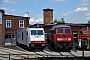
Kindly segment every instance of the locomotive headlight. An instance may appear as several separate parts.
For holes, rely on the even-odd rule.
[[[67,40],[71,40],[71,38],[67,38]]]
[[[57,38],[57,40],[62,40],[62,38]]]
[[[31,44],[31,47],[35,46],[33,45],[35,44]]]
[[[88,41],[90,38],[87,38]]]
[[[45,44],[42,44],[42,46],[45,46]]]

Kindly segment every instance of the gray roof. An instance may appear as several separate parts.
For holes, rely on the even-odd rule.
[[[65,25],[57,25],[53,26],[50,30],[54,30],[55,28],[59,28],[60,26],[60,28],[64,27],[69,28],[71,26]]]

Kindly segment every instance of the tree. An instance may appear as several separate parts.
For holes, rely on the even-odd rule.
[[[89,19],[88,24],[90,24],[90,20]]]
[[[64,18],[61,18],[61,20],[57,20],[57,18],[55,18],[54,23],[65,23]]]
[[[54,23],[57,23],[57,19],[55,17]]]
[[[61,22],[64,23],[65,23],[64,18],[61,18]]]
[[[57,23],[61,23],[61,21],[59,19]]]

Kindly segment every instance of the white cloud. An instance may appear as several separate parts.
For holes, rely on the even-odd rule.
[[[65,16],[67,16],[69,14],[78,13],[79,12],[83,12],[84,13],[88,11],[88,8],[86,7],[78,7],[80,8],[76,8],[74,11],[70,11],[64,12],[60,15]]]
[[[78,5],[81,7],[86,7],[90,6],[90,0],[82,0],[81,4]],[[86,20],[90,20],[90,10],[87,9],[89,8],[84,8],[86,9],[82,9],[87,11],[85,12],[84,13],[86,17]]]
[[[35,23],[35,18],[33,16],[31,19],[30,17],[29,24]]]
[[[43,17],[42,16],[38,16],[38,20],[37,18],[36,23],[42,23],[43,21]]]
[[[50,0],[49,1],[54,2],[58,2],[67,1],[65,0]]]
[[[86,20],[90,20],[90,17],[86,17]]]
[[[69,15],[67,14],[72,14],[74,12],[68,11],[66,12],[64,12],[60,15],[65,16]]]
[[[13,0],[2,0],[3,4],[4,3],[14,4],[19,3]]]
[[[90,20],[90,12],[89,11],[85,13],[86,19],[86,20]]]
[[[90,13],[87,13],[86,16],[89,17],[90,17]]]
[[[90,6],[90,0],[82,0],[81,4],[77,5],[80,6]]]
[[[5,10],[5,12],[15,12],[15,10],[6,8],[5,6],[4,8],[0,8],[1,9]]]
[[[87,7],[80,7],[82,8],[78,8],[74,11],[77,12],[83,12],[84,16],[85,14],[86,20],[90,20],[90,12]]]
[[[33,25],[31,24],[41,23],[42,25],[43,21],[43,17],[40,15],[36,16],[39,18],[36,19],[33,17],[30,18],[29,23],[29,24]]]
[[[16,10],[11,10],[13,12]]]
[[[80,7],[76,9],[75,12],[83,12],[88,11],[88,8],[86,7]]]
[[[90,11],[88,7],[90,6],[90,0],[82,0],[81,4],[79,4],[79,7],[72,11],[67,11],[67,12],[64,12],[61,14],[62,16],[67,16],[68,14],[80,13],[83,14],[85,16],[86,20],[90,20]],[[79,19],[78,17],[77,20],[75,19],[75,21],[80,22],[78,21]],[[85,19],[83,20],[85,22]],[[71,20],[73,20],[72,18]],[[80,21],[81,22],[81,21]]]

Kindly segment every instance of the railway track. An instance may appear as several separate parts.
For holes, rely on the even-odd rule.
[[[76,57],[73,53],[69,52],[59,52],[60,55],[65,57],[69,56],[67,57]]]
[[[20,51],[20,50],[17,51],[18,50],[10,49],[10,48],[3,48],[3,47],[0,47],[0,54],[2,53],[2,54],[14,54],[13,56],[10,56],[10,59],[13,59],[18,56],[19,58],[22,58],[22,57],[27,59],[27,58],[29,59],[30,58],[34,59],[34,58],[37,58],[38,59],[38,58],[44,58],[44,57],[48,59],[52,57],[54,59],[54,58],[58,58],[59,59],[62,58],[61,60],[64,59],[64,56],[66,59],[67,57],[71,57],[74,58],[79,56],[82,56],[81,51],[77,51],[77,52],[71,51],[71,52],[54,52],[50,50],[47,50],[45,49],[43,51],[39,51],[39,50],[38,51],[30,51],[20,47],[18,48],[23,49]],[[4,56],[4,55],[0,55],[0,58],[6,58],[7,60],[9,57],[8,55],[7,56]],[[21,55],[17,55],[17,54],[21,54]],[[85,53],[86,54],[90,52]],[[88,56],[90,56],[89,54]],[[17,48],[17,47],[16,47]],[[16,54],[16,55],[15,54]]]
[[[49,50],[49,51],[45,49],[43,51],[39,51],[35,50],[36,51],[31,51],[25,50],[29,52],[34,52],[37,56],[42,57],[63,57],[61,56],[68,57],[66,56],[70,57],[69,56],[73,57],[77,57],[71,52],[54,52]],[[22,49],[25,51],[23,48]]]
[[[63,57],[67,56],[65,57],[69,56],[76,57],[72,52],[52,52],[44,51],[44,53],[46,53],[52,56],[65,56]]]
[[[35,53],[35,55],[36,55],[40,57],[73,57],[82,56],[82,51],[73,52],[75,51],[71,50],[70,52],[66,51],[68,52],[56,52],[49,49],[47,48],[49,47],[46,48],[42,51],[37,50],[35,51],[31,51],[21,48],[25,51]],[[86,57],[87,56],[90,56],[88,52],[90,51],[85,52]]]

